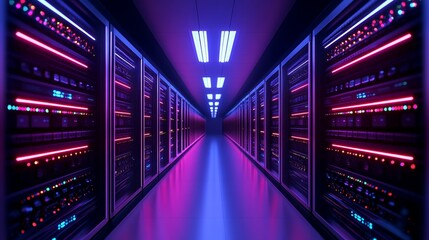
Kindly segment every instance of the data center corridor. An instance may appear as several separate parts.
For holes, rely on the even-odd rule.
[[[107,239],[199,239],[300,239],[323,239],[319,234],[268,179],[247,158],[229,139],[222,135],[207,135],[197,142],[167,174],[124,219],[111,233]]]

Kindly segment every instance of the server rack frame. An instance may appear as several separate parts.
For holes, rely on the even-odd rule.
[[[280,148],[278,151],[279,156],[278,161],[279,166],[278,167],[278,173],[271,171],[271,141],[269,140],[271,136],[271,116],[270,118],[271,112],[271,93],[270,82],[277,73],[278,83],[278,93],[280,98],[280,93],[282,86],[280,76],[280,66],[276,66],[265,78],[263,81],[265,86],[265,128],[265,169],[277,182],[281,182],[281,171],[282,165],[281,160],[282,158]],[[281,146],[281,139],[283,134],[280,131],[280,122],[282,121],[282,117],[280,114],[280,109],[282,109],[281,99],[278,100],[279,108],[278,112],[279,116],[279,134],[278,138],[279,146]]]
[[[288,128],[286,122],[289,114],[285,107],[281,107],[281,111],[280,115],[284,118],[281,121],[281,133],[288,133],[283,135],[283,137],[281,137],[282,143],[281,143],[283,167],[281,169],[282,173],[281,182],[282,186],[297,200],[307,209],[310,210],[312,209],[312,191],[313,183],[312,185],[313,177],[312,170],[313,160],[314,162],[312,151],[314,141],[311,137],[313,129],[313,114],[310,113],[313,108],[312,86],[311,82],[312,78],[312,67],[311,63],[312,55],[311,40],[312,36],[310,34],[296,46],[287,56],[281,63],[281,74],[280,79],[284,82],[282,87],[281,88],[281,101],[279,101],[285,105],[283,106],[288,106],[286,95],[288,94],[288,90],[285,87],[289,85],[283,81],[285,81],[286,74],[284,67],[296,54],[304,48],[307,47],[308,55],[308,84],[307,95],[309,99],[307,101],[309,106],[308,107],[309,111],[308,116],[308,143],[308,161],[307,166],[308,176],[307,187],[308,185],[307,198],[307,202],[303,201],[299,196],[286,185],[284,181],[285,173],[285,169],[288,165],[283,162],[286,161],[287,153],[290,150],[285,147],[288,140],[286,137],[289,133],[286,132]]]
[[[111,195],[111,210],[110,212],[111,216],[115,216],[117,214],[134,198],[141,192],[143,188],[142,153],[142,148],[140,148],[139,160],[140,164],[140,182],[139,186],[134,193],[133,193],[122,203],[115,208],[115,179],[114,175],[115,171],[115,130],[116,126],[115,121],[115,116],[114,112],[116,108],[115,98],[115,68],[112,66],[115,66],[115,52],[116,42],[115,37],[121,40],[140,60],[138,61],[139,69],[138,79],[139,78],[138,86],[140,90],[139,95],[139,110],[143,108],[142,99],[143,99],[142,92],[142,86],[143,58],[140,52],[127,40],[125,36],[120,33],[114,26],[111,26],[110,34],[111,38],[110,42],[111,46],[110,57],[110,71],[111,69],[110,78],[110,99],[111,103],[110,112],[110,117],[112,117],[110,131],[110,158],[111,179],[110,180],[112,188]],[[143,111],[139,111],[139,125],[137,131],[143,132],[142,126],[142,117]],[[142,144],[142,135],[140,132],[139,137],[138,144]]]
[[[171,164],[170,153],[170,147],[169,143],[170,141],[169,137],[170,137],[169,131],[170,127],[170,85],[169,83],[163,75],[159,74],[158,80],[159,79],[158,87],[157,112],[158,116],[157,120],[158,124],[158,139],[157,143],[158,155],[158,159],[159,173],[163,172]],[[160,91],[161,81],[165,85],[167,89],[166,94],[167,94],[166,99],[164,104],[168,105],[167,106],[167,132],[166,132],[168,140],[167,143],[168,143],[167,148],[165,151],[167,151],[167,163],[163,168],[161,165],[160,149],[161,141],[161,113],[160,115],[161,107]]]
[[[259,147],[261,142],[259,136],[261,129],[258,127],[262,125],[264,128],[266,127],[265,121],[266,121],[266,99],[264,99],[265,103],[264,104],[264,115],[260,116],[260,112],[258,111],[260,106],[259,91],[260,89],[264,89],[264,96],[262,97],[266,98],[266,94],[265,81],[261,81],[255,88],[256,100],[256,120],[257,128],[256,126],[257,132],[257,139],[256,144],[257,148],[256,153],[256,157],[255,158],[258,164],[265,168],[266,164],[266,130],[265,128],[264,134],[264,136],[262,142],[264,145],[264,157],[262,162],[258,159],[260,149]],[[264,123],[262,124],[258,123],[261,121],[261,117],[264,119]]]
[[[312,138],[316,140],[315,146],[312,151],[312,155],[315,156],[313,163],[313,192],[312,190],[313,201],[312,205],[313,213],[318,220],[334,234],[339,238],[348,237],[352,236],[342,228],[331,224],[322,216],[317,212],[316,205],[316,195],[317,197],[316,180],[317,176],[316,167],[317,163],[316,158],[317,156],[316,143],[320,141],[317,137],[317,133],[321,129],[317,129],[314,121],[312,125],[315,129],[312,134]],[[312,32],[312,66],[316,66],[318,62],[317,56],[317,47],[316,36],[321,32],[338,17],[346,12],[352,7],[353,1],[347,0],[340,3]],[[428,188],[429,178],[427,174],[429,171],[429,167],[426,160],[424,171],[426,173],[422,182],[425,184],[423,192],[424,212],[422,217],[424,222],[420,224],[427,224],[429,219],[428,212],[429,214],[429,207],[427,203],[427,200],[429,196],[429,186]],[[428,69],[426,68],[422,71],[423,85],[423,98],[424,113],[422,114],[427,122],[429,115],[427,105],[429,97],[428,96],[428,92],[429,88],[427,84],[428,74]],[[312,83],[313,85],[312,96],[318,96],[316,89],[318,84],[316,67],[313,67],[312,71]],[[428,30],[427,21],[422,20],[423,24],[422,33],[423,45],[428,46],[427,38],[428,36]],[[424,18],[428,19],[428,7],[425,3],[419,2],[425,7],[422,11]],[[429,229],[423,227],[421,235],[427,238],[429,237]],[[427,145],[429,129],[426,127],[424,139],[425,144]],[[423,58],[423,62],[427,64],[428,49],[425,48],[426,53]],[[313,108],[312,112],[314,116],[320,116],[320,113]],[[427,157],[429,152],[428,148],[427,148],[421,152]],[[315,106],[315,101],[316,97],[313,97],[313,106]],[[337,24],[338,28],[341,28],[342,24]],[[375,1],[371,1],[373,5]]]
[[[151,96],[155,99],[156,103],[158,100],[157,96],[158,88],[158,83],[159,73],[157,69],[145,58],[143,60],[143,65],[142,70],[143,68],[142,79],[142,88],[145,89],[145,84],[146,84],[144,79],[146,70],[146,68],[148,68],[155,73],[156,77],[156,79],[154,79],[154,86],[152,86],[156,89],[156,93],[155,96]],[[159,171],[158,161],[159,157],[157,152],[155,155],[155,160],[152,161],[156,164],[156,172],[151,178],[147,179],[146,178],[144,169],[142,174],[143,182],[143,187],[147,186],[151,183],[158,177]],[[153,146],[157,151],[157,146],[158,126],[157,121],[158,117],[157,112],[157,104],[154,104],[154,110],[155,114],[154,119],[155,119],[153,132],[154,134],[153,139],[154,143]],[[146,105],[146,97],[142,96],[143,100],[142,103],[143,115],[144,113],[144,109]],[[145,130],[145,125],[146,119],[143,117],[142,123],[143,125],[142,131],[144,132]],[[142,143],[143,149],[145,148],[146,144],[146,139],[144,136]],[[145,150],[141,153],[145,156]],[[145,166],[144,164],[143,164],[142,165],[143,170]],[[144,95],[144,91],[143,93],[142,95]],[[142,159],[144,159],[143,156]]]
[[[101,41],[104,45],[104,50],[100,50],[103,61],[100,71],[104,77],[100,80],[104,81],[103,87],[100,91],[106,92],[108,89],[108,84],[109,72],[108,68],[109,60],[109,22],[88,0],[80,0],[74,4],[78,4],[85,11],[90,11],[93,16],[102,24],[102,32],[103,32]],[[83,239],[89,239],[95,235],[99,230],[105,226],[109,218],[108,201],[109,198],[108,191],[109,186],[108,175],[109,177],[107,157],[108,159],[108,136],[107,134],[108,124],[107,120],[104,124],[104,132],[105,134],[103,146],[104,166],[102,169],[103,177],[102,179],[104,183],[99,185],[104,193],[103,199],[104,204],[103,217],[89,230],[79,237]],[[0,54],[0,68],[0,110],[2,116],[6,116],[6,110],[4,107],[6,103],[6,62],[7,64],[6,55],[7,51],[6,46],[7,26],[6,22],[8,17],[7,8],[3,5],[0,9]],[[6,180],[6,170],[5,161],[0,162],[0,239],[7,239],[7,235],[8,231],[6,225],[7,210],[6,207],[6,184],[8,184]],[[103,99],[104,115],[104,119],[107,119],[107,109],[108,95],[109,94],[105,93]],[[5,123],[3,117],[0,121],[0,136],[6,136],[5,135]],[[0,137],[0,153],[4,153],[6,149],[4,138]]]

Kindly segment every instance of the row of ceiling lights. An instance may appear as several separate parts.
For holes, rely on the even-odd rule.
[[[192,34],[197,55],[199,62],[205,63],[209,62],[209,57],[207,35],[207,31],[192,31]],[[228,62],[230,58],[233,45],[236,34],[236,31],[221,31],[221,38],[219,56],[219,62],[222,63]],[[216,116],[219,104],[219,101],[209,101],[210,110],[211,112],[212,118],[215,118]],[[209,89],[212,88],[211,79],[210,77],[203,77],[203,81],[205,88]],[[218,77],[217,80],[216,88],[222,88],[224,84],[225,77]],[[222,94],[215,94],[215,100],[220,100]],[[213,100],[213,94],[207,94],[208,100]]]

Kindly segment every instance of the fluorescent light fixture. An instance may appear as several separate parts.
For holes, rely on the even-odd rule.
[[[16,36],[39,47],[44,49],[61,57],[81,66],[85,68],[88,68],[88,66],[69,56],[47,45],[22,33],[18,31],[17,33],[16,31]]]
[[[217,88],[222,88],[224,84],[225,78],[226,77],[218,77],[217,80]]]
[[[412,156],[403,155],[394,153],[384,152],[375,150],[360,148],[348,146],[340,145],[336,144],[332,144],[332,147],[336,147],[338,148],[351,150],[363,152],[368,153],[376,154],[389,157],[405,160],[411,161],[414,160],[414,157]]]
[[[214,107],[215,110],[218,110],[218,107]]]
[[[205,88],[211,88],[211,78],[209,77],[203,77],[203,80]]]
[[[71,20],[61,12],[58,10],[45,0],[38,0],[39,2],[49,9],[54,12],[68,22],[79,30],[90,38],[95,41],[96,39],[91,35],[74,22]]]
[[[390,48],[394,46],[411,38],[413,36],[409,33],[405,35],[396,39],[389,43],[382,46],[354,60],[343,65],[342,66],[335,69],[331,72],[333,73],[337,72],[343,69],[361,61],[367,58],[380,52]]]
[[[395,103],[408,102],[413,100],[414,99],[413,96],[408,96],[410,97],[406,97],[394,99],[384,100],[385,101],[369,102],[364,104],[360,104],[347,106],[332,108],[332,111],[344,110],[349,109],[354,109],[358,108],[365,107],[375,106],[388,104]]]
[[[213,107],[210,107],[210,110],[213,110]]]
[[[213,102],[209,102],[209,106],[213,106]]]
[[[207,36],[207,32],[205,31],[192,31],[192,34],[199,62],[209,62],[208,47]]]
[[[221,94],[216,94],[215,97],[216,100],[219,100],[221,98]]]
[[[324,47],[325,49],[327,48],[342,37],[352,30],[360,24],[372,16],[379,11],[392,2],[394,1],[392,0],[387,0],[380,5],[370,13],[355,24],[350,28],[344,32],[339,36],[331,42]]]
[[[210,100],[214,99],[213,98],[213,94],[207,94],[207,98]]]
[[[214,102],[215,107],[216,106],[219,106],[219,102]]]
[[[236,33],[236,31],[222,31],[221,34],[220,52],[219,55],[219,62],[223,63],[229,61],[233,45]]]

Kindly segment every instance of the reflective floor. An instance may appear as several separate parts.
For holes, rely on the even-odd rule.
[[[171,170],[145,197],[131,212],[111,233],[106,239],[149,239],[153,240],[176,239],[197,240],[210,239],[244,239],[248,240],[257,239],[269,240],[278,239],[323,239],[318,233],[278,190],[247,158],[230,140],[223,136],[207,136],[195,144]]]

